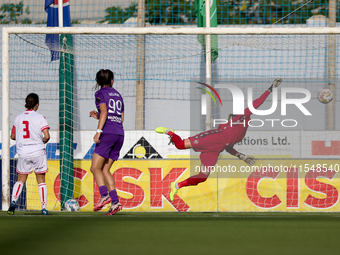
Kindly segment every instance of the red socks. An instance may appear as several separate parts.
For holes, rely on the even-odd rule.
[[[168,134],[170,137],[172,141],[178,150],[179,149],[185,149],[184,140],[181,139],[181,137],[171,131],[169,131]]]
[[[190,177],[187,179],[183,181],[178,183],[178,188],[180,188],[188,186],[195,186],[202,182],[206,181],[206,180],[208,177],[209,176],[203,173],[198,173],[200,174]]]

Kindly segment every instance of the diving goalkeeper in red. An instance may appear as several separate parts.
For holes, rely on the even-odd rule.
[[[242,141],[247,131],[252,113],[249,108],[246,108],[243,115],[231,115],[231,121],[229,121],[225,124],[220,124],[217,129],[209,130],[183,140],[182,138],[175,134],[173,130],[162,127],[155,128],[155,132],[163,134],[167,134],[176,147],[181,150],[192,148],[197,152],[201,152],[200,156],[202,168],[203,167],[208,170],[216,164],[219,154],[224,150],[244,161],[249,165],[253,165],[255,161],[254,157],[249,155],[245,155],[237,151],[233,148],[234,144]],[[171,183],[170,200],[173,201],[175,196],[180,188],[188,186],[193,186],[205,181],[209,175],[209,171],[200,172],[200,173],[185,180],[179,183],[173,182]],[[256,109],[261,106],[268,96],[272,91],[272,89],[277,87],[281,84],[282,80],[281,78],[276,78],[273,82],[270,88],[263,93],[259,98],[253,101],[253,107]]]

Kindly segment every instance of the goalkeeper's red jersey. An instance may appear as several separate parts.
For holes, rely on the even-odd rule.
[[[226,144],[225,148],[230,147],[228,148],[232,148],[235,143],[241,142],[245,135],[247,131],[249,124],[250,117],[252,113],[249,109],[248,107],[244,112],[244,115],[237,115],[232,118],[232,120],[225,124],[220,124],[217,129],[222,130],[222,134],[224,138]],[[270,93],[267,89],[259,98],[253,101],[253,107],[256,109],[263,104],[263,103],[266,99]]]

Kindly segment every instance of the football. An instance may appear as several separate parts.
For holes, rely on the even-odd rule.
[[[333,97],[333,95],[332,91],[328,88],[325,88],[321,89],[318,93],[318,97],[317,95],[319,102],[320,102],[324,104],[327,104],[332,101]]]
[[[70,212],[74,212],[79,210],[79,202],[78,204],[77,200],[73,199],[70,199],[66,201],[65,204],[65,210]]]

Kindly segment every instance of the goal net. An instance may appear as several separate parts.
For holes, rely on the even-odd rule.
[[[62,211],[65,201],[72,198],[78,200],[81,211],[92,211],[93,207],[100,199],[99,191],[90,169],[94,146],[93,137],[97,128],[97,120],[89,117],[89,112],[95,109],[94,93],[95,75],[99,69],[111,69],[115,75],[114,87],[123,95],[125,106],[125,141],[118,160],[111,168],[120,200],[125,211],[339,211],[339,188],[340,123],[338,116],[339,105],[336,87],[338,71],[337,49],[340,30],[336,28],[214,28],[210,29],[153,27],[140,29],[120,28],[3,28],[2,125],[2,210],[7,210],[16,176],[17,153],[15,141],[9,141],[9,133],[15,117],[24,110],[25,98],[31,92],[39,94],[40,102],[38,112],[45,116],[50,126],[51,139],[46,146],[49,172],[45,175],[48,192],[47,210]],[[171,128],[184,139],[227,122],[228,115],[240,107],[244,109],[269,88],[274,79],[279,77],[283,79],[281,86],[272,93],[252,117],[248,130],[243,139],[234,145],[234,149],[246,155],[253,155],[257,161],[252,167],[223,150],[207,181],[198,185],[180,189],[174,200],[169,201],[170,182],[180,182],[202,170],[199,151],[179,150],[169,142],[168,136],[155,133],[154,128],[161,126]],[[19,210],[41,210],[36,177],[31,173],[18,202]],[[211,65],[211,78],[207,79],[206,53],[200,43],[205,34],[211,34],[212,53],[217,57]],[[45,42],[48,33],[60,34],[58,42],[53,49],[60,54],[60,59],[51,62],[51,52]],[[333,99],[328,105],[318,102],[318,90],[329,87],[333,93]],[[212,86],[216,92],[209,89],[206,85]]]

